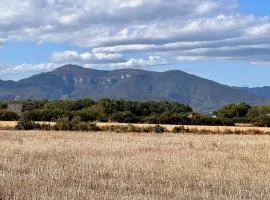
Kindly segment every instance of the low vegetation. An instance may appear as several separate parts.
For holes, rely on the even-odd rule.
[[[7,111],[8,110],[0,110],[0,121],[11,121],[15,120],[13,121],[19,120],[20,117],[15,113]]]
[[[159,125],[131,124],[105,123],[101,123],[83,122],[78,118],[70,119],[66,117],[60,119],[55,123],[44,123],[24,120],[17,123],[15,129],[20,130],[43,130],[50,131],[48,130],[61,131],[89,131],[97,132],[106,131],[120,133],[154,133],[158,134],[167,133],[180,133],[185,134],[189,133],[194,134],[240,134],[244,135],[257,134],[270,134],[269,129],[264,129],[253,127],[224,127],[221,129],[217,125],[216,127],[212,126],[187,126]]]
[[[88,122],[82,122],[79,118],[75,118],[71,120],[69,118],[65,117],[60,119],[54,124],[44,123],[40,123],[32,121],[24,120],[18,122],[15,128],[15,129],[20,130],[42,130],[69,131],[96,131],[94,132],[101,131],[106,131],[126,133],[128,132],[133,133],[149,133],[153,132],[158,134],[166,132],[170,132],[164,127],[159,125],[145,127],[141,127],[129,124],[127,125],[116,125],[98,126],[94,123]]]

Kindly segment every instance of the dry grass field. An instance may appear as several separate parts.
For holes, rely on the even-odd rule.
[[[17,124],[17,122],[13,121],[0,121],[0,129],[3,129],[1,130],[5,129],[9,129],[14,128]]]
[[[64,132],[48,132],[32,131],[28,132],[10,131],[0,131],[0,200],[19,199],[29,200],[33,199],[44,200],[57,199],[61,200],[66,199],[113,199],[151,199],[155,200],[163,199],[269,199],[270,193],[270,135],[200,135],[168,134],[157,135],[153,134],[128,134],[104,132],[100,133]]]

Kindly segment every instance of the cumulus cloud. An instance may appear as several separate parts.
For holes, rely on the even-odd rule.
[[[44,72],[48,71],[53,70],[60,66],[59,64],[51,63],[43,63],[41,64],[24,64],[12,66],[0,66],[0,75],[11,74],[18,74],[24,72],[28,72],[32,73],[37,72]]]
[[[144,59],[142,58],[137,58],[139,59],[133,58],[127,59],[126,61],[117,63],[103,64],[85,64],[84,67],[91,68],[108,69],[112,69],[131,68],[143,68],[151,66],[164,65],[170,64],[170,62],[166,59],[159,56],[148,56],[148,57]]]
[[[125,40],[114,41],[94,48],[93,52],[119,53],[130,52],[149,52],[156,53],[160,55],[166,55],[174,57],[180,60],[187,60],[220,59],[241,60],[251,62],[265,61],[269,60],[270,42],[270,33],[269,18],[265,17],[245,16],[238,14],[229,16],[221,15],[209,18],[194,19],[183,22],[182,21],[164,25],[164,29],[159,23],[159,29],[156,25],[145,27],[145,28],[153,31],[153,37],[147,39],[142,37],[135,39],[129,37]],[[146,34],[138,34],[142,36]],[[150,32],[140,30],[143,32]],[[172,24],[176,27],[175,29]]]
[[[0,20],[5,23],[0,23],[0,34],[11,39],[28,39],[46,41],[70,41],[81,45],[85,44],[89,45],[98,44],[104,40],[106,41],[111,36],[116,36],[121,35],[125,37],[135,36],[138,31],[137,37],[141,34],[139,32],[141,28],[150,25],[157,24],[161,21],[174,19],[178,21],[182,21],[187,19],[199,17],[212,16],[220,12],[230,12],[237,4],[236,0],[178,0],[149,0],[145,1],[139,0],[128,1],[124,0],[101,0],[97,1],[89,0],[23,0],[2,0],[0,4],[1,9]],[[87,44],[83,42],[87,40]]]
[[[144,68],[149,66],[158,65],[162,65],[167,64],[170,62],[168,60],[160,56],[151,55],[146,58],[124,58],[122,54],[114,53],[116,54],[100,53],[88,53],[90,52],[79,53],[76,51],[64,51],[60,52],[54,52],[51,57],[51,60],[57,62],[68,62],[80,64],[84,65],[85,67],[92,68],[98,68],[102,69],[111,68]]]
[[[76,62],[98,63],[115,63],[124,62],[126,61],[122,55],[123,54],[115,53],[91,53],[88,52],[80,53],[76,51],[63,51],[61,52],[54,52],[51,57],[51,60],[57,62]]]
[[[139,67],[165,63],[163,58],[183,60],[188,61],[209,59],[240,60],[252,63],[269,63],[270,25],[270,16],[260,17],[252,15],[244,15],[238,13],[239,0],[135,0],[129,1],[123,0],[25,0],[1,0],[0,5],[1,10],[0,17],[0,47],[1,41],[16,40],[29,40],[39,42],[63,42],[70,43],[79,47],[86,47],[91,50],[82,53],[74,50],[52,53],[51,62],[76,62],[97,67],[106,65],[110,67],[135,66]],[[125,58],[134,52],[145,55],[151,55],[160,59],[146,58]]]
[[[13,79],[11,80],[16,80],[29,77],[30,76],[38,73],[51,71],[61,66],[63,64],[47,63],[33,64],[23,63],[25,64],[15,65],[0,65],[0,75],[1,79],[8,80]]]

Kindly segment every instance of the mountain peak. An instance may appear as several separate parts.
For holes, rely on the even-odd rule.
[[[64,65],[56,69],[55,71],[62,72],[62,71],[67,72],[71,72],[80,70],[84,69],[86,69],[82,67],[77,65],[67,64],[68,65]]]

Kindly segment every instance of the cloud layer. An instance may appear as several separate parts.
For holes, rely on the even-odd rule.
[[[55,42],[72,44],[78,47],[83,47],[89,49],[88,53],[67,49],[61,52],[52,52],[49,62],[53,62],[57,64],[69,62],[80,63],[89,67],[107,67],[111,68],[130,67],[143,67],[167,63],[167,60],[183,61],[202,60],[237,60],[266,65],[270,64],[270,16],[260,17],[252,15],[244,15],[238,12],[238,0],[135,0],[129,1],[123,0],[10,0],[1,0],[0,5],[1,10],[0,17],[0,46],[9,40],[22,41],[34,41],[38,43]],[[132,56],[136,54],[143,57]]]

